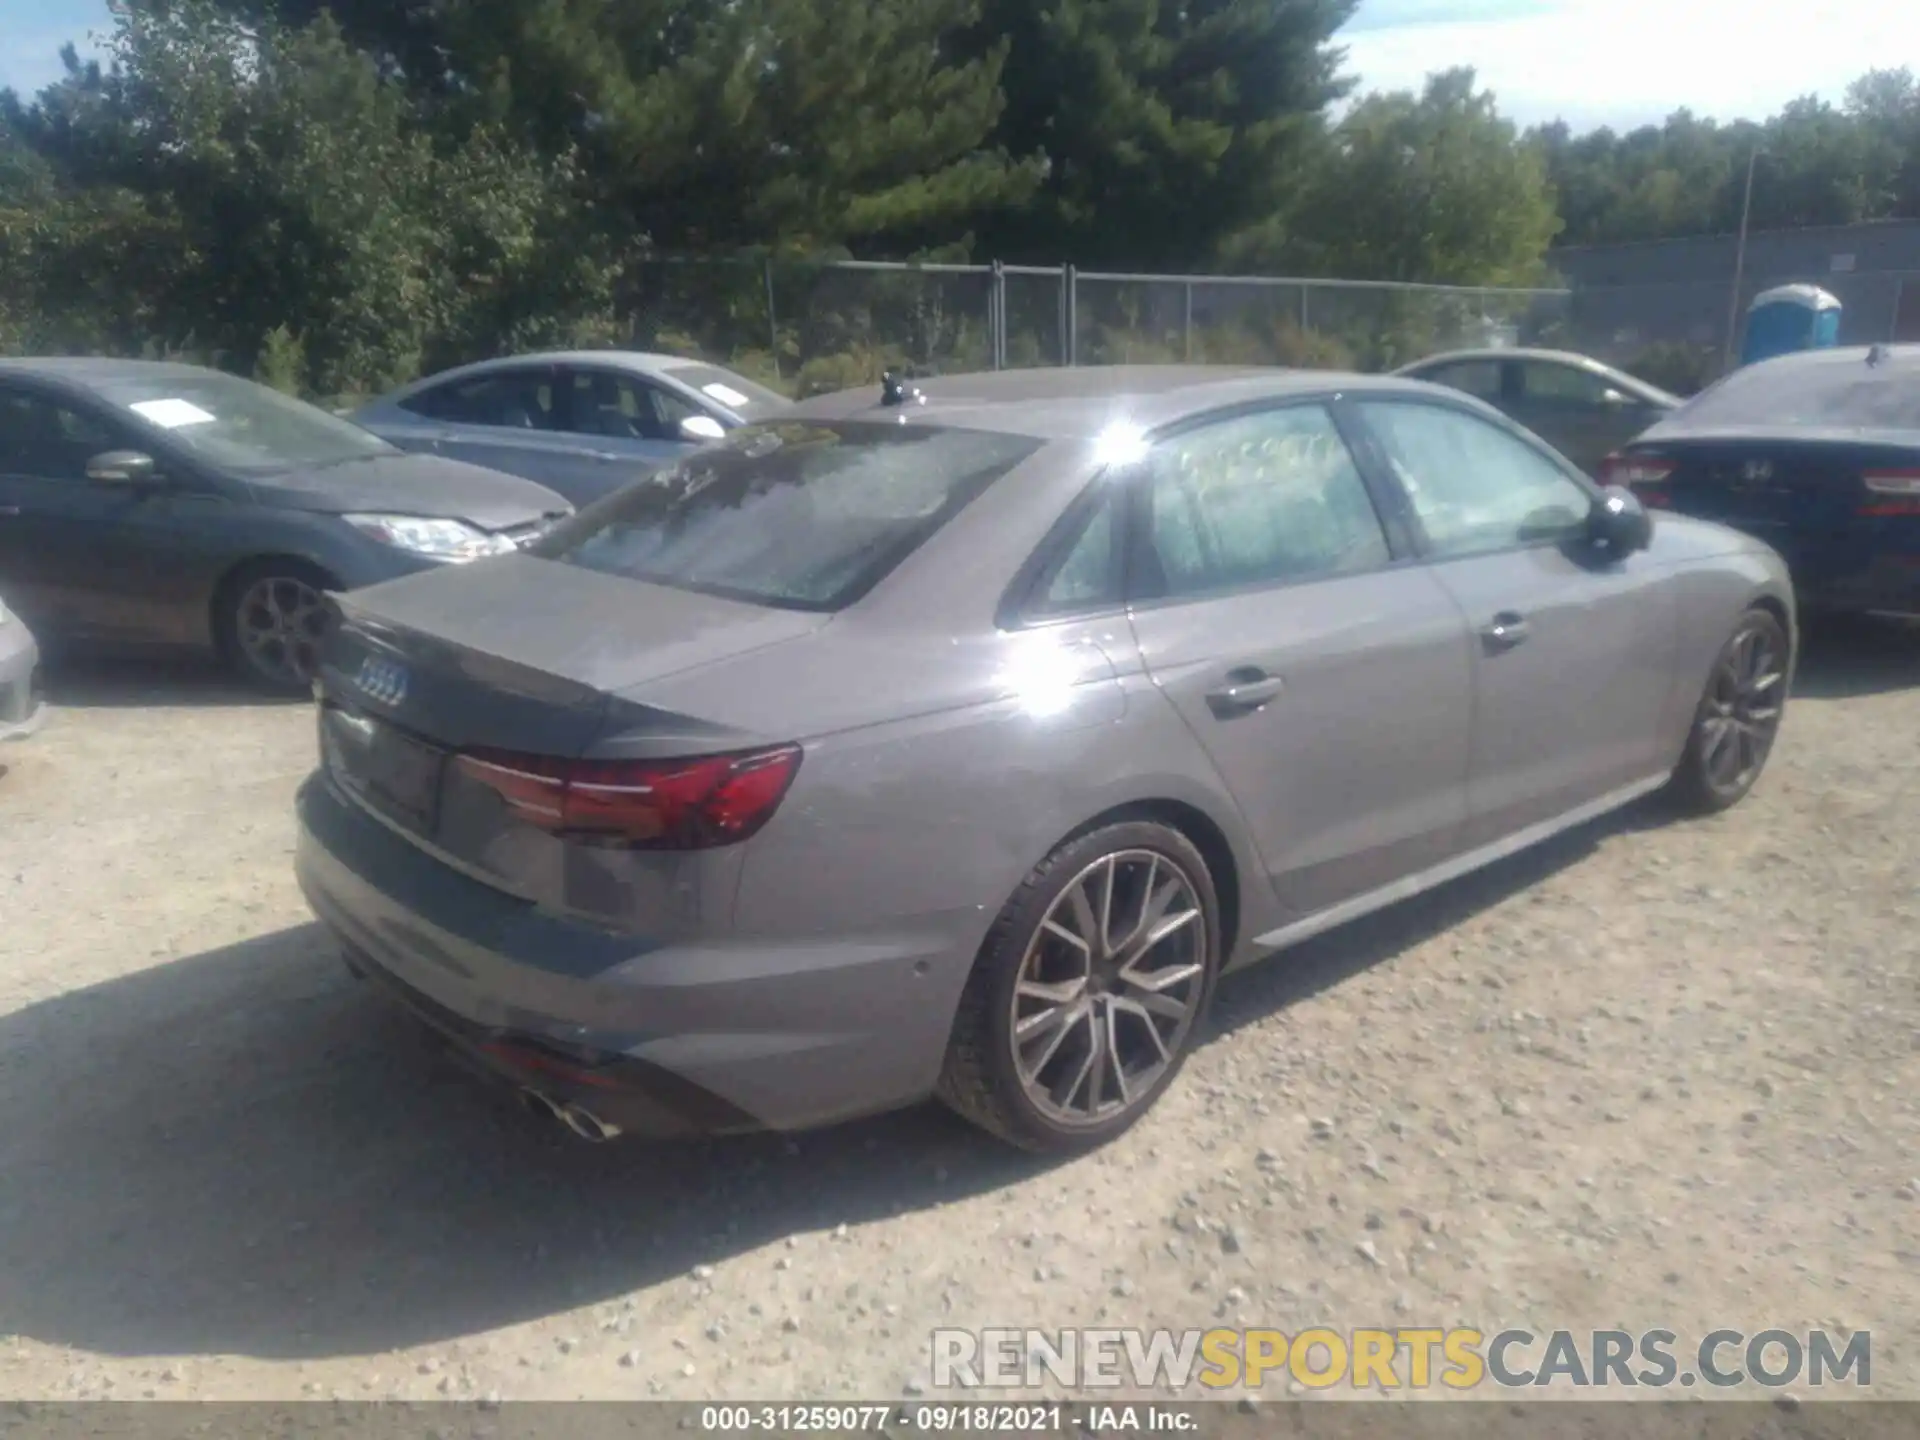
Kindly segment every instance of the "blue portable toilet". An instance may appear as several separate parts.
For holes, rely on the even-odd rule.
[[[1756,296],[1749,309],[1741,360],[1743,365],[1793,352],[1837,346],[1842,303],[1832,294],[1812,284],[1790,284],[1769,289]]]

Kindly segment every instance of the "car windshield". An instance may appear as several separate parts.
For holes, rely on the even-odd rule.
[[[1684,429],[1817,428],[1864,430],[1920,431],[1920,367],[1910,360],[1891,359],[1870,367],[1862,358],[1838,362],[1824,358],[1812,363],[1765,361],[1737,370],[1684,406],[1672,419]]]
[[[995,433],[860,423],[787,422],[741,428],[724,444],[698,452],[677,466],[630,485],[565,522],[532,547],[534,553],[556,561],[652,583],[790,609],[838,610],[866,593],[973,498],[1039,448],[1039,441]]]
[[[686,364],[664,367],[667,375],[749,420],[765,418],[790,405],[786,398],[731,371],[708,365]]]
[[[98,387],[105,398],[146,424],[166,432],[170,440],[217,468],[248,475],[269,475],[395,454],[394,448],[362,428],[298,400],[236,376],[207,372],[113,381]]]

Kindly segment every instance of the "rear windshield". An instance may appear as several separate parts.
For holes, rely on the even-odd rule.
[[[784,608],[827,611],[842,608],[865,594],[972,499],[1040,447],[1037,440],[992,433],[864,423],[787,422],[744,427],[727,439],[586,508],[530,548],[545,558],[638,580]]]
[[[786,398],[733,372],[715,367],[695,364],[667,366],[666,371],[673,379],[698,391],[719,404],[750,420],[765,418],[790,405]]]
[[[1862,359],[1840,362],[1823,360],[1812,363],[1765,361],[1736,371],[1686,405],[1672,417],[1676,429],[1823,428],[1857,430],[1920,430],[1920,366],[1895,358],[1871,367]]]

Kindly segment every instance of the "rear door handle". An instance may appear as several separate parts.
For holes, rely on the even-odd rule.
[[[1284,679],[1270,675],[1258,667],[1242,666],[1227,673],[1225,686],[1208,692],[1206,700],[1216,717],[1223,719],[1257,711],[1283,692]]]
[[[1515,612],[1508,611],[1499,613],[1479,632],[1488,651],[1497,652],[1509,650],[1525,642],[1530,636],[1530,628],[1525,617]]]

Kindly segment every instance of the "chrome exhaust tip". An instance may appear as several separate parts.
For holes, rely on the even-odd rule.
[[[592,1143],[605,1143],[618,1137],[622,1132],[621,1127],[604,1120],[578,1104],[569,1104],[558,1109],[558,1116],[566,1126],[582,1139]]]

